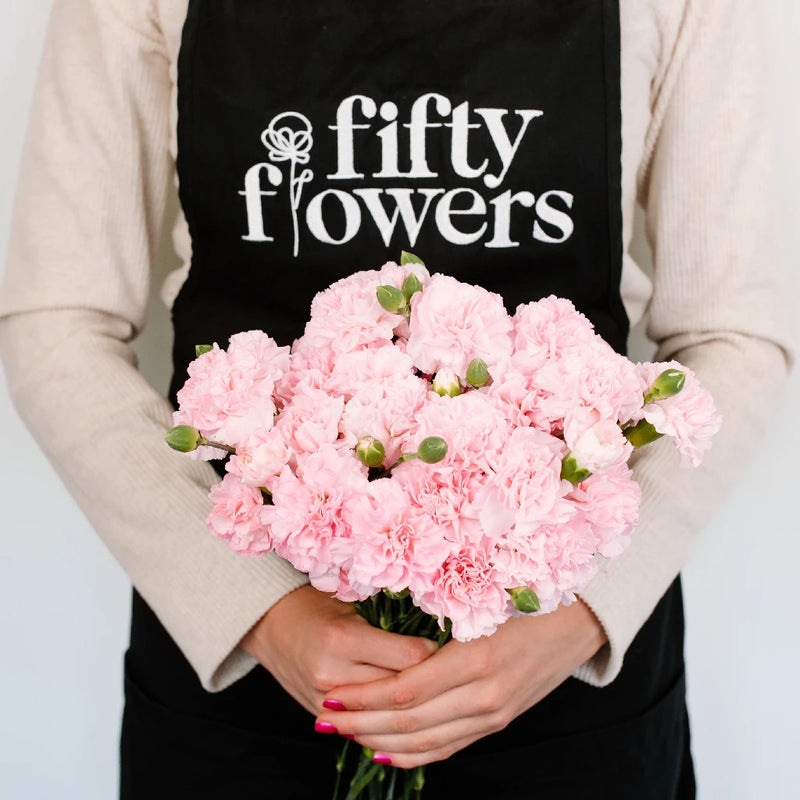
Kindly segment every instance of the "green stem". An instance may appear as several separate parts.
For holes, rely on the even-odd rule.
[[[204,437],[200,436],[197,441],[198,446],[208,446],[217,448],[225,451],[231,454],[235,454],[236,450],[235,448],[225,444],[220,443],[207,439]]]
[[[417,452],[411,453],[400,456],[393,464],[381,473],[378,477],[389,477],[393,469],[399,465],[409,460],[419,457]]]
[[[373,762],[370,767],[364,771],[358,780],[354,777],[351,787],[346,800],[357,800],[360,793],[377,775],[384,766]]]
[[[350,741],[346,740],[336,763],[336,768],[337,776],[332,800],[338,800],[341,780]]]
[[[395,790],[399,769],[391,767],[389,769],[390,777],[385,798],[385,800],[394,800]]]

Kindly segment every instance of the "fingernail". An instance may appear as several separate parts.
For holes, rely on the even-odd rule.
[[[319,721],[315,721],[315,731],[319,733],[330,734],[337,734],[338,732],[337,728],[332,724],[327,722]]]
[[[340,702],[333,699],[323,701],[323,707],[330,710],[341,711],[347,711],[346,707]]]
[[[343,737],[348,739],[352,741],[355,741],[355,737],[354,735],[345,733],[346,734],[341,734]]]
[[[388,755],[380,753],[375,753],[373,759],[374,762],[378,764],[388,765],[392,765],[392,760]]]

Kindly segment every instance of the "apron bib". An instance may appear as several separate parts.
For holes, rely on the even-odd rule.
[[[552,294],[569,297],[616,349],[623,353],[629,327],[619,292],[622,259],[621,188],[620,42],[618,2],[591,0],[467,0],[456,5],[409,0],[403,4],[342,0],[331,3],[276,0],[190,0],[178,67],[178,168],[181,200],[193,241],[192,269],[172,309],[175,328],[173,402],[197,343],[225,342],[235,332],[260,327],[284,345],[301,336],[313,295],[354,270],[374,268],[410,249],[430,268],[500,293],[511,312],[521,303]],[[620,675],[609,688],[597,689],[571,679],[500,733],[484,738],[445,763],[429,766],[426,798],[479,798],[668,798],[693,796],[683,685],[683,623],[679,581],[675,582],[632,644]],[[332,793],[333,760],[342,742],[313,733],[313,719],[261,668],[218,695],[205,694],[190,667],[143,600],[134,593],[131,645],[126,662],[126,709],[123,730],[123,798],[162,796],[169,786],[198,798],[244,797],[321,798]]]

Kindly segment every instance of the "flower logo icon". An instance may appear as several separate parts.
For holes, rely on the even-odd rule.
[[[309,119],[301,113],[288,111],[276,115],[262,133],[261,140],[269,152],[269,159],[274,162],[288,161],[290,165],[290,200],[294,234],[294,257],[299,253],[299,238],[297,213],[304,184],[313,180],[313,171],[307,168],[297,174],[298,165],[308,164],[310,157],[310,151],[313,145],[312,125]]]

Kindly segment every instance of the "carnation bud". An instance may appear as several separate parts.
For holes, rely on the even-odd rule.
[[[675,369],[667,369],[658,375],[649,389],[644,399],[645,404],[670,397],[679,393],[685,385],[686,375],[683,371]]]
[[[410,273],[402,284],[401,291],[407,302],[409,302],[412,296],[423,289],[423,285],[419,279],[414,273]]]
[[[663,434],[659,433],[654,426],[645,419],[641,419],[636,425],[623,430],[623,434],[630,443],[636,448],[641,447],[654,441],[660,438]]]
[[[172,428],[166,435],[165,439],[168,445],[172,448],[180,452],[190,452],[196,450],[198,446],[203,438],[198,430],[191,426],[185,425],[180,425]]]
[[[560,475],[561,479],[569,481],[571,484],[576,485],[591,476],[591,471],[585,468],[578,467],[577,459],[570,453],[562,460],[562,467]]]
[[[385,451],[384,447],[380,441],[374,437],[370,436],[366,436],[359,440],[356,447],[356,451],[359,458],[365,465],[371,468],[380,466],[383,462],[385,458]]]
[[[200,357],[200,356],[213,350],[213,345],[204,344],[200,344],[195,346],[195,353],[196,357]]]
[[[487,385],[490,379],[490,375],[488,369],[488,365],[482,359],[476,358],[469,363],[466,374],[466,379],[468,383],[475,388],[480,388]]]
[[[417,256],[409,252],[405,251],[401,251],[401,258],[400,265],[415,264],[419,264],[425,266],[423,261]]]
[[[506,590],[511,597],[512,602],[517,610],[524,613],[532,613],[540,611],[541,607],[538,597],[534,591],[528,587],[524,586]]]
[[[403,313],[406,309],[406,300],[402,292],[393,286],[389,285],[382,285],[377,288],[376,293],[378,301],[384,310],[394,313]]]
[[[434,378],[432,383],[432,387],[435,392],[441,396],[446,396],[455,397],[461,394],[461,386],[458,377],[455,372],[446,368],[439,371]]]
[[[437,463],[444,459],[447,453],[447,443],[440,437],[432,436],[423,439],[419,446],[417,454],[420,460],[426,463],[431,464]]]

